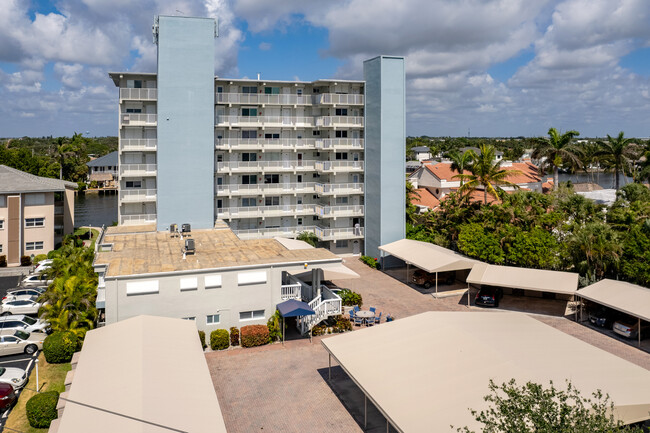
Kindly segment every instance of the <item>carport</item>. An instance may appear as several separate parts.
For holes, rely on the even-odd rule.
[[[479,263],[473,267],[467,279],[468,287],[469,284],[494,286],[498,287],[564,295],[568,297],[574,297],[577,290],[579,276],[577,273],[524,268],[486,264],[487,263]]]
[[[627,314],[633,317],[637,318],[639,327],[638,338],[638,345],[641,346],[641,319],[650,322],[650,289],[637,285],[626,282],[607,279],[603,280],[581,289],[576,293],[579,297]],[[582,319],[582,301],[580,310]]]
[[[469,270],[481,262],[466,257],[458,253],[440,246],[426,242],[419,241],[408,239],[403,239],[379,247],[383,263],[384,253],[395,257],[405,262],[407,266],[407,271],[406,275],[407,283],[410,282],[410,266],[413,265],[418,268],[429,273],[435,273],[435,285],[436,295],[438,292],[438,273],[450,271]]]

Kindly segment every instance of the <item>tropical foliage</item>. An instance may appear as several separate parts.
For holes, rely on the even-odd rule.
[[[634,162],[638,157],[639,148],[633,144],[633,140],[628,138],[624,138],[624,132],[621,131],[617,137],[613,138],[607,134],[607,141],[599,143],[599,148],[594,154],[601,157],[600,162],[601,166],[613,170],[615,178],[615,189],[619,191],[620,183],[620,174],[625,171],[629,172]]]
[[[300,232],[296,239],[299,240],[303,241],[313,246],[314,247],[316,247],[318,243],[318,237],[312,232],[306,231]]]
[[[531,156],[535,159],[541,161],[541,169],[545,171],[550,170],[553,172],[554,186],[559,185],[559,169],[565,166],[575,168],[581,166],[580,159],[581,150],[573,141],[574,137],[578,136],[579,132],[574,130],[568,131],[562,134],[559,133],[556,128],[550,128],[548,132],[549,139],[539,139]]]

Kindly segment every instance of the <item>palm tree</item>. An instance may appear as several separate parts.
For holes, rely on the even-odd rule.
[[[501,161],[496,161],[495,155],[496,150],[493,146],[482,144],[480,147],[480,153],[468,169],[472,174],[459,174],[453,177],[465,182],[459,190],[463,194],[469,195],[472,191],[479,189],[482,185],[484,192],[484,204],[487,204],[487,198],[488,194],[498,199],[498,190],[501,190],[501,186],[506,186],[516,188],[520,188],[515,184],[510,182],[506,179],[513,175],[521,174],[518,170],[505,170],[500,167]]]
[[[631,165],[635,161],[638,156],[636,146],[632,143],[632,139],[624,138],[624,133],[622,130],[615,139],[608,135],[607,136],[607,141],[599,143],[599,149],[595,154],[598,155],[603,156],[603,162],[614,169],[615,179],[615,189],[619,191],[619,178],[620,172]]]
[[[534,159],[543,160],[539,167],[545,172],[552,169],[554,181],[554,189],[559,185],[559,167],[566,165],[577,167],[581,164],[579,156],[581,152],[580,148],[573,143],[572,139],[580,134],[578,131],[572,130],[560,135],[555,128],[550,128],[548,132],[549,139],[538,140],[532,155]]]
[[[318,243],[318,239],[317,235],[311,232],[307,231],[302,231],[295,239],[303,241],[313,246],[314,247],[316,247]]]
[[[420,198],[420,194],[416,190],[410,182],[406,181],[406,222],[413,225],[417,222],[415,216],[417,212],[417,207],[411,202],[415,198]]]
[[[460,174],[464,174],[464,171],[468,169],[477,157],[476,153],[471,149],[469,149],[461,154],[458,150],[454,150],[446,154],[451,161],[451,169],[456,171]],[[462,187],[463,181],[461,178],[460,184]]]

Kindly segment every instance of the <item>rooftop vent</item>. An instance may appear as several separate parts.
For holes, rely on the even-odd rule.
[[[195,252],[195,243],[194,239],[185,239],[185,246],[183,250],[184,255],[185,254],[194,254]]]
[[[170,224],[169,231],[172,237],[174,237],[177,235],[178,231],[178,225],[174,223],[175,224]]]
[[[183,224],[182,223],[182,227],[181,231],[183,234],[187,234],[191,233],[191,225],[187,223]]]

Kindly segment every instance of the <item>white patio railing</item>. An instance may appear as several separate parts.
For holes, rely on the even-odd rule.
[[[157,100],[157,88],[120,88],[120,99],[127,100],[140,100],[144,101],[149,100]]]
[[[281,288],[281,298],[283,301],[291,299],[301,300],[301,286],[298,282],[298,284],[282,285]]]
[[[342,194],[346,194],[363,193],[364,189],[363,190],[364,184],[362,183],[315,183],[315,191],[320,194],[327,195]]]
[[[343,311],[341,298],[325,286],[321,286],[321,294],[312,300],[309,304],[310,308],[314,310],[315,314],[306,316],[299,317],[297,322],[299,331],[304,334],[310,331],[317,324],[331,316],[341,315]]]
[[[216,190],[218,195],[224,194],[233,195],[252,195],[272,193],[289,193],[294,192],[307,193],[311,193],[315,192],[315,182],[305,182],[303,183],[285,183],[263,184],[228,184],[216,185]]]

